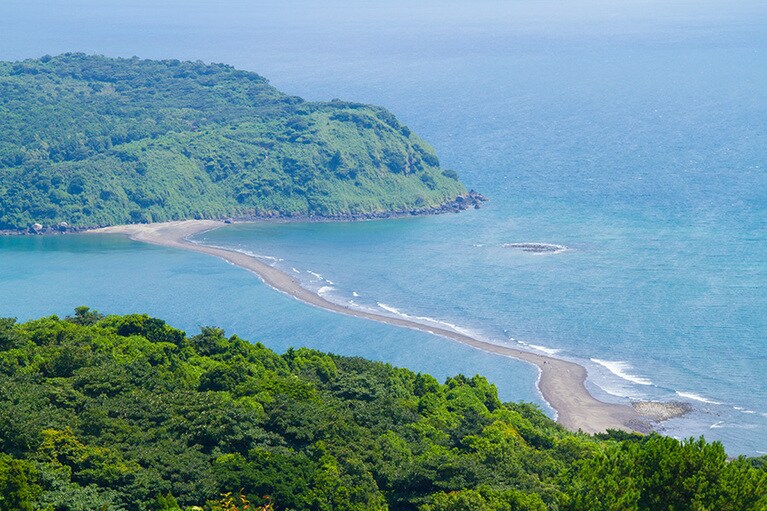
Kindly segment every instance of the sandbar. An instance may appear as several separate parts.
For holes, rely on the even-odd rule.
[[[591,395],[585,385],[587,369],[579,364],[557,358],[486,342],[464,334],[403,318],[399,318],[355,309],[332,302],[305,288],[293,277],[251,256],[231,250],[191,242],[186,239],[192,235],[224,226],[224,222],[209,220],[189,220],[163,223],[122,225],[91,230],[90,233],[103,233],[124,234],[137,241],[212,255],[252,272],[269,286],[307,304],[338,313],[430,333],[491,353],[524,361],[535,365],[540,371],[538,386],[544,398],[557,411],[557,422],[569,430],[590,433],[603,432],[608,429],[616,429],[646,433],[651,430],[651,423],[633,407],[629,405],[602,402]]]

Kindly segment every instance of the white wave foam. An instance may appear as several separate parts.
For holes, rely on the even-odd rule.
[[[353,291],[352,294],[353,297],[359,297],[360,295],[355,291]]]
[[[242,253],[255,258],[273,262],[274,263],[284,261],[284,259],[272,256],[261,254],[247,250],[243,249],[236,249],[235,251]],[[230,249],[226,247],[220,247],[218,248]]]
[[[295,273],[300,274],[301,272],[297,269],[294,267],[292,267],[292,271]]]
[[[285,261],[283,259],[272,256],[261,254],[244,249],[240,248],[233,248],[233,247],[210,244],[201,242],[193,241],[193,243],[213,248],[216,248],[224,250],[231,251],[247,255],[247,256],[266,261],[271,261],[273,267],[277,262]]]
[[[611,395],[622,398],[627,398],[639,400],[643,400],[647,399],[647,396],[637,389],[637,386],[625,380],[621,379],[613,381],[607,381],[605,378],[597,381],[592,380],[593,383],[605,392]]]
[[[402,313],[397,309],[386,304],[377,301],[377,305],[382,309],[393,314],[400,315],[405,315]]]
[[[724,421],[718,421],[710,426],[710,429],[716,429],[724,427],[721,425],[724,424]]]
[[[380,302],[376,302],[380,308],[390,313],[406,319],[413,320],[420,322],[425,322],[446,327],[451,330],[458,333],[469,336],[476,336],[472,332],[457,325],[448,322],[425,316],[413,316],[405,313],[396,308]]]
[[[561,349],[551,348],[545,346],[533,344],[528,343],[524,341],[514,339],[513,337],[509,337],[509,341],[513,341],[522,346],[538,351],[545,353],[549,355],[553,356],[561,352]]]
[[[306,272],[310,274],[316,278],[317,279],[325,282],[326,283],[330,285],[334,285],[336,284],[332,281],[326,278],[322,275],[318,273],[314,272],[310,270],[306,270]]]
[[[503,329],[503,331],[508,341],[515,342],[516,342],[516,340],[510,333],[507,329]]]
[[[757,424],[749,423],[727,423],[720,427],[724,428],[731,429],[745,430],[750,431],[761,428],[761,426]]]
[[[608,369],[610,372],[619,377],[630,382],[641,385],[653,385],[652,381],[647,378],[632,374],[631,371],[632,367],[628,362],[622,361],[613,361],[591,358],[590,360]]]
[[[532,344],[527,344],[529,347],[547,354],[552,356],[556,355],[562,351],[561,349],[551,348],[549,348],[544,346]]]
[[[739,406],[734,406],[733,408],[738,411],[742,411],[746,408]]]
[[[353,300],[347,300],[346,302],[350,307],[360,311],[372,312],[374,313],[379,312],[379,309],[367,306],[360,304]]]
[[[694,393],[688,392],[676,391],[676,394],[681,397],[701,402],[709,404],[720,405],[723,403],[704,397]]]
[[[756,412],[752,410],[743,410],[742,413],[747,414],[755,414]]]
[[[335,290],[335,288],[331,286],[323,286],[319,288],[317,292],[319,295],[323,295]]]

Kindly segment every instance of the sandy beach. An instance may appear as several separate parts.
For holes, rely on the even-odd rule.
[[[243,253],[194,243],[186,240],[189,236],[223,226],[223,222],[203,220],[150,224],[140,224],[117,226],[98,229],[88,232],[124,234],[137,241],[198,252],[218,257],[254,273],[268,285],[277,290],[308,304],[334,312],[434,334],[484,351],[521,360],[536,365],[540,371],[538,386],[545,399],[558,413],[557,422],[571,430],[581,430],[588,433],[602,432],[608,429],[648,432],[654,417],[639,414],[636,407],[599,401],[590,394],[585,385],[587,371],[583,366],[556,358],[485,342],[457,332],[405,319],[353,309],[327,300],[301,286],[299,282],[285,273]]]

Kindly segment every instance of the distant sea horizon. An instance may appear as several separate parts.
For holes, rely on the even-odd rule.
[[[493,341],[545,352],[586,365],[593,394],[607,400],[653,399],[682,401],[693,405],[693,413],[661,424],[661,432],[681,438],[700,435],[723,442],[729,454],[767,454],[767,227],[767,8],[757,2],[642,3],[577,2],[566,9],[549,1],[530,6],[480,2],[471,8],[456,2],[380,6],[365,1],[351,8],[332,1],[320,8],[308,2],[215,8],[202,3],[121,6],[82,0],[65,9],[12,0],[0,8],[0,60],[12,60],[68,51],[223,62],[265,75],[278,89],[313,100],[343,99],[383,105],[437,149],[443,167],[457,171],[465,183],[491,199],[483,208],[454,215],[355,223],[310,223],[235,225],[198,236],[199,241],[247,251],[297,276],[307,287],[341,303],[438,321]],[[86,305],[112,313],[149,312],[189,330],[209,323],[280,350],[298,344],[381,360],[445,376],[458,372],[487,374],[505,399],[533,401],[552,414],[535,389],[536,369],[508,359],[483,355],[428,335],[341,317],[306,307],[264,287],[250,275],[211,258],[140,245],[122,239],[73,236],[50,238],[0,238],[0,315],[27,319]],[[525,244],[556,245],[564,250],[526,251]]]

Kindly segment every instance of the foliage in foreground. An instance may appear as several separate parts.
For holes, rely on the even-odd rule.
[[[136,222],[233,216],[358,215],[417,210],[442,206],[466,191],[453,171],[442,170],[433,149],[383,108],[341,101],[311,102],[283,94],[258,75],[224,65],[193,62],[117,59],[79,54],[62,55],[0,64],[0,229],[27,229],[35,222],[51,227],[63,222],[80,227]]]
[[[72,318],[49,317],[22,324],[0,319],[0,510],[179,510],[202,505],[208,510],[228,509],[327,510],[499,511],[588,510],[764,510],[767,506],[767,472],[762,459],[727,461],[722,445],[701,440],[680,441],[656,435],[642,436],[615,432],[594,437],[565,431],[530,404],[500,403],[495,388],[482,377],[455,376],[441,385],[432,377],[379,363],[298,348],[281,355],[211,327],[192,337],[146,315],[103,316],[81,307]]]

